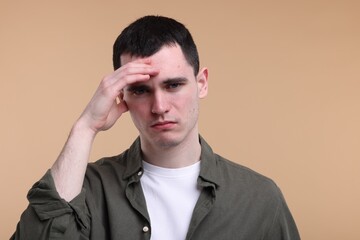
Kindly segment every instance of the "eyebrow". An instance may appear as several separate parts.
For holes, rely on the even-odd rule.
[[[184,83],[188,81],[188,79],[184,77],[176,77],[174,78],[170,78],[162,82],[162,84],[166,85],[167,84],[180,83]]]

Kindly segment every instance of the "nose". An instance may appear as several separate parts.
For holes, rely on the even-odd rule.
[[[152,109],[151,110],[152,113],[160,115],[168,112],[170,107],[166,94],[165,94],[160,91],[153,93]]]

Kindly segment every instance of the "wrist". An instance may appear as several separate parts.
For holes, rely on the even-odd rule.
[[[94,139],[98,132],[99,131],[96,131],[87,125],[82,119],[78,119],[74,124],[71,130],[71,135],[81,135],[81,137],[89,138]]]

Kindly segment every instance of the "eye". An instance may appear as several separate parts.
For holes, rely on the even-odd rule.
[[[143,95],[149,92],[149,89],[147,87],[143,86],[135,86],[137,87],[132,87],[128,89],[129,93],[130,91],[132,95],[137,96]]]
[[[178,88],[183,85],[183,83],[177,82],[173,83],[170,83],[166,85],[166,88],[170,90],[174,90]]]

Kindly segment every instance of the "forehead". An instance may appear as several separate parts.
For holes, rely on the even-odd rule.
[[[159,69],[160,69],[160,74],[165,73],[169,73],[171,72],[179,74],[181,72],[185,74],[193,72],[192,66],[188,63],[182,51],[180,46],[174,45],[169,46],[165,45],[157,52],[151,56],[147,57],[141,57],[133,56],[129,54],[125,54],[121,55],[121,61],[122,65],[135,60],[143,58],[144,59],[151,59],[149,64]]]

